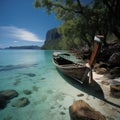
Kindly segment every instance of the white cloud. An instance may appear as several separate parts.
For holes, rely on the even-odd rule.
[[[20,41],[14,41],[15,43]]]
[[[19,28],[14,26],[3,26],[1,27],[0,28],[0,29],[4,30],[6,32],[6,36],[7,35],[10,37],[14,38],[18,40],[30,41],[35,42],[44,42],[44,40],[39,39],[37,35],[23,28]]]

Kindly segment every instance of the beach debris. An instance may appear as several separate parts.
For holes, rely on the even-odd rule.
[[[82,120],[80,119],[85,120],[87,119],[88,120],[106,120],[105,116],[100,113],[100,112],[93,109],[89,104],[82,100],[78,100],[74,102],[69,108],[69,112],[71,120]]]
[[[120,85],[110,85],[110,96],[117,98],[120,98]]]
[[[85,94],[81,93],[76,96],[80,97],[85,96],[83,95]]]
[[[26,90],[28,89],[24,90],[23,89],[23,93],[27,95],[28,95],[32,94],[31,90]]]
[[[20,98],[14,101],[12,104],[13,107],[23,107],[29,104],[31,102],[27,99],[29,98],[23,97],[21,98]]]
[[[0,109],[4,109],[11,98],[12,100],[13,98],[18,96],[18,93],[14,90],[2,90],[4,91],[0,91]]]

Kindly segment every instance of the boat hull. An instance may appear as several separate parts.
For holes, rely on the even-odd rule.
[[[85,79],[86,78],[89,71],[90,71],[89,68],[88,68],[83,64],[74,63],[68,64],[60,65],[57,63],[57,59],[53,58],[53,62],[58,70],[60,71],[64,74],[76,80],[81,83],[83,83]]]

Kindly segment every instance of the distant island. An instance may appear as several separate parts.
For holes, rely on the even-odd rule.
[[[32,45],[30,46],[11,46],[4,49],[41,49],[41,47],[40,46]]]

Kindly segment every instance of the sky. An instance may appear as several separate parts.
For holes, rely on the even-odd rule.
[[[60,25],[61,23],[61,21],[55,18],[55,15],[53,14],[48,15],[45,10],[46,9],[36,9],[33,4],[34,0],[0,0],[0,48],[2,48],[10,46],[14,46],[31,45],[36,45],[40,46],[44,44],[45,37],[48,30],[56,27]]]
[[[52,14],[48,15],[46,11],[42,8],[36,9],[33,4],[34,0],[0,0],[0,48],[3,48],[11,46],[16,46],[31,45],[35,45],[42,46],[44,43],[47,31],[53,28],[58,27],[61,23],[61,21],[56,18],[55,15],[56,14]],[[84,0],[84,2],[88,2],[90,0]]]

